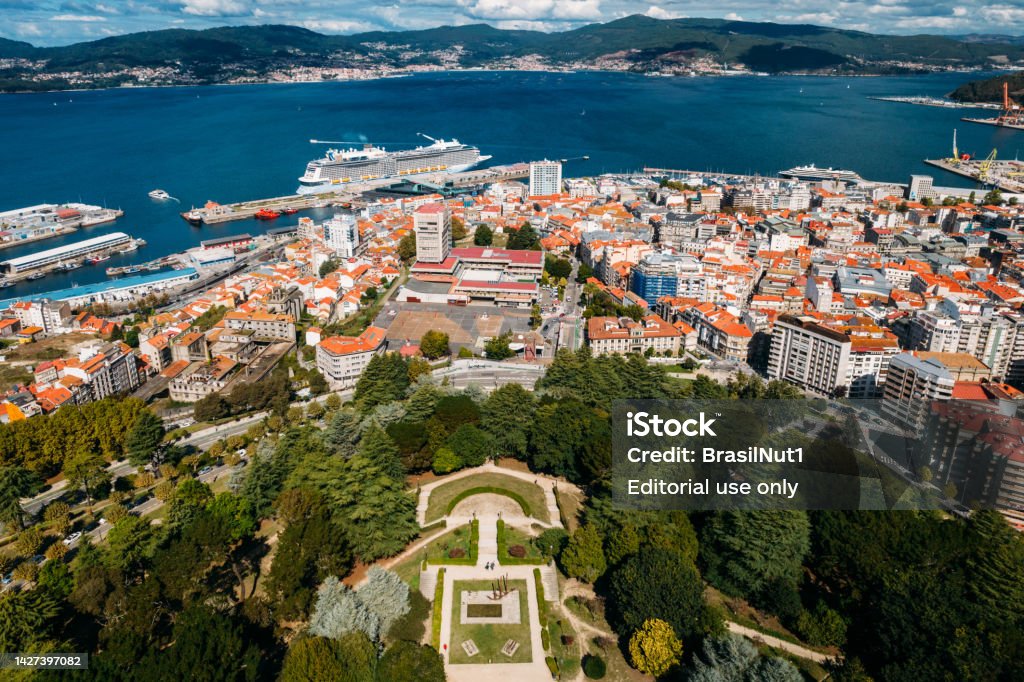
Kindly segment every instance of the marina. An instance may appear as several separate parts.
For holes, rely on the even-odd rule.
[[[870,100],[918,105],[954,109],[976,109],[997,110],[1001,107],[995,103],[961,102],[945,98],[925,96],[870,96]]]
[[[83,265],[94,265],[108,260],[113,254],[133,251],[146,242],[141,239],[135,239],[123,232],[114,232],[108,234],[2,261],[0,266],[7,281],[14,283],[20,280],[34,281],[41,279],[51,272],[63,272],[79,268]]]

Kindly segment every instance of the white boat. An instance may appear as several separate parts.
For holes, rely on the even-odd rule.
[[[167,200],[172,198],[165,190],[160,189],[156,189],[149,192],[148,195],[152,198],[160,200]]]

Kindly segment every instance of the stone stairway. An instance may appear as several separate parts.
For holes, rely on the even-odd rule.
[[[435,567],[420,571],[419,586],[419,591],[427,600],[432,601],[435,595],[434,595],[437,583],[437,568]]]
[[[557,573],[554,567],[549,564],[544,566],[540,567],[541,584],[543,585],[545,601],[552,602],[559,602],[559,594]]]
[[[497,518],[492,516],[487,515],[479,518],[479,533],[477,561],[478,566],[488,562],[496,562],[498,555],[497,532]]]

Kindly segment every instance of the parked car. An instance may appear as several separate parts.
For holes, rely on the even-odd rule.
[[[62,541],[65,546],[70,546],[76,542],[82,535],[81,531],[75,532],[69,535]]]

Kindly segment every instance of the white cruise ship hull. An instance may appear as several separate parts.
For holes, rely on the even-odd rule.
[[[302,183],[296,190],[296,194],[305,195],[348,190],[351,185],[356,185],[366,181],[359,178],[352,178],[347,182],[343,180],[326,180],[317,184]],[[460,165],[450,166],[443,170],[418,173],[409,173],[401,175],[393,175],[374,178],[374,180],[393,180],[441,174],[453,174],[466,171],[493,157],[489,155],[482,155],[475,162]]]

